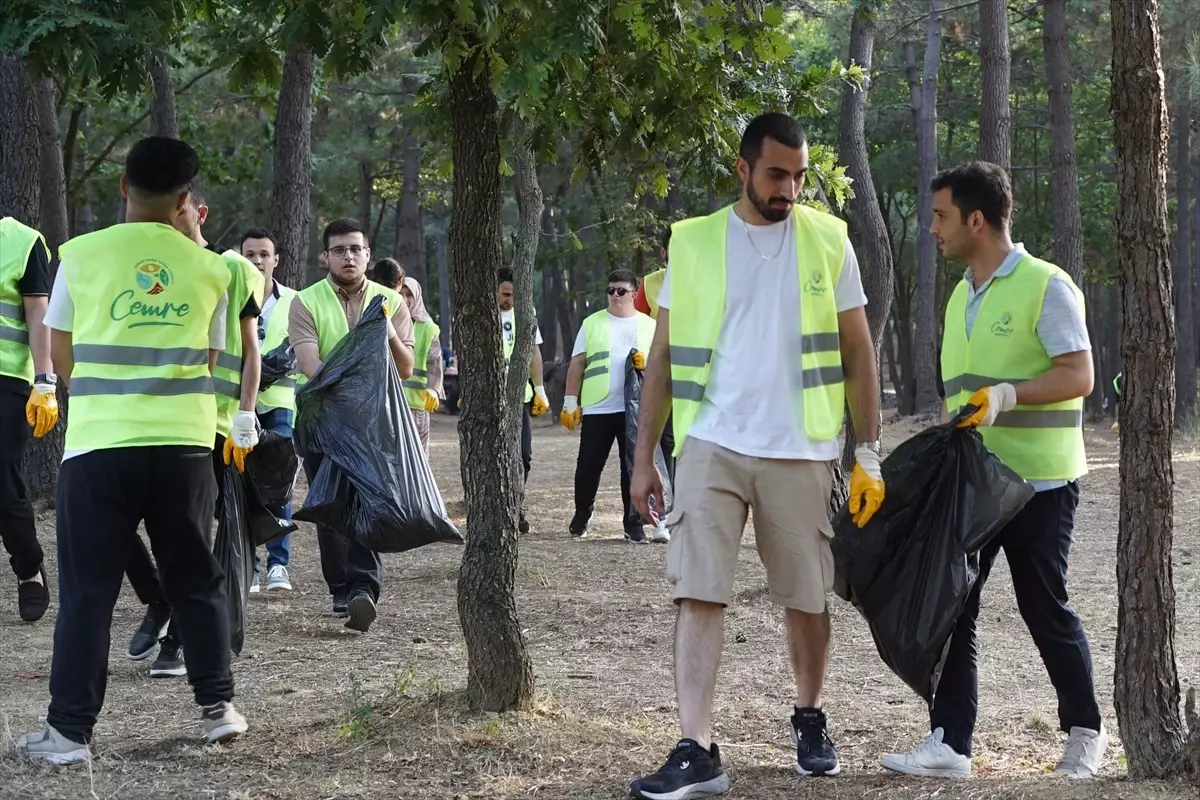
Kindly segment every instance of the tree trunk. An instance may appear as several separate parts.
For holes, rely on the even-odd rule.
[[[1010,102],[1011,56],[1009,42],[1006,0],[980,0],[979,10],[980,28],[981,96],[979,156],[983,160],[1000,165],[1007,171],[1011,169],[1012,128]]]
[[[1179,770],[1184,734],[1179,708],[1180,690],[1174,650],[1175,608],[1171,551],[1173,535],[1173,472],[1171,456],[1175,385],[1173,369],[1176,349],[1166,211],[1168,125],[1157,16],[1158,0],[1112,0],[1112,88],[1117,196],[1115,225],[1122,286],[1124,383],[1121,405],[1120,510],[1117,555],[1118,620],[1114,696],[1131,779],[1168,777]]]
[[[514,593],[517,558],[517,429],[519,423],[512,391],[504,392],[504,365],[496,307],[495,277],[502,264],[499,108],[482,55],[477,47],[450,78],[450,110],[454,169],[451,237],[455,299],[455,327],[464,409],[458,425],[462,456],[460,461],[467,508],[466,546],[458,580],[458,609],[468,654],[468,697],[471,708],[490,712],[530,707],[533,696],[533,673],[517,614]],[[522,357],[527,365],[532,345],[532,318],[517,315],[529,335],[518,335],[511,370],[519,376]],[[524,274],[525,287],[517,286],[519,301],[528,305],[529,273]]]
[[[405,136],[403,147],[403,179],[397,217],[396,244],[396,258],[405,266],[406,272],[424,285],[428,277],[421,218],[420,195],[421,146],[415,135]]]
[[[437,239],[438,255],[439,286],[440,340],[443,346],[452,346],[452,321],[449,284],[450,284],[449,244],[447,234],[444,232],[439,234]]]
[[[153,135],[175,138],[179,138],[179,128],[175,102],[175,93],[172,67],[166,59],[160,56],[151,60],[150,68],[154,89],[154,96],[151,108],[151,130]]]
[[[277,277],[286,285],[298,289],[307,285],[307,268],[311,215],[310,201],[311,187],[311,167],[314,60],[306,45],[296,45],[286,55],[275,121],[275,138],[271,216],[273,230],[278,240],[280,257]]]
[[[1075,132],[1070,69],[1070,57],[1067,34],[1066,0],[1046,0],[1044,10],[1043,44],[1051,126],[1051,180],[1053,201],[1054,257],[1058,265],[1068,273],[1077,284],[1082,285],[1084,236],[1078,196],[1078,173],[1075,146]]]
[[[1178,345],[1175,376],[1176,398],[1176,420],[1181,423],[1186,422],[1195,410],[1197,384],[1196,365],[1196,345],[1193,332],[1193,320],[1191,238],[1191,120],[1192,114],[1190,85],[1186,77],[1177,81],[1177,94],[1174,125],[1177,147],[1176,173],[1177,227],[1174,276],[1176,327]]]
[[[867,4],[859,4],[852,20],[847,65],[860,64],[864,73],[863,85],[859,90],[847,81],[842,87],[838,141],[840,159],[846,166],[846,173],[854,182],[854,197],[849,201],[850,236],[862,266],[862,280],[867,299],[867,313],[877,365],[879,361],[881,343],[892,299],[894,277],[889,236],[880,208],[870,167],[865,134],[865,114],[868,102],[875,32],[874,16]],[[855,437],[852,425],[847,425],[842,467],[848,469],[852,466]]]
[[[937,80],[941,43],[941,0],[930,0],[930,12],[927,23],[923,72],[920,85],[915,80],[915,58],[913,45],[907,45],[910,96],[915,118],[918,158],[917,217],[918,221],[916,333],[913,352],[916,380],[916,413],[925,413],[936,409],[938,404],[936,359],[938,326],[936,303],[936,243],[930,231],[932,220],[932,195],[931,182],[937,170],[937,137],[936,126]]]
[[[358,219],[367,231],[371,231],[373,183],[373,168],[371,162],[364,157],[360,156],[359,161],[359,170],[360,176]],[[375,243],[372,238],[369,243],[374,247]]]
[[[5,109],[0,115],[0,180],[0,217],[9,216],[34,227],[38,227],[40,215],[38,117],[33,88],[18,56],[10,53],[0,53],[0,109]]]

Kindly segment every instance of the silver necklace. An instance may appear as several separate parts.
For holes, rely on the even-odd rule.
[[[748,225],[742,217],[734,211],[733,213],[737,216],[742,225],[746,236],[752,247],[762,260],[767,261],[771,261],[778,258],[786,242],[791,222],[791,214],[786,218],[784,230],[780,243],[774,255],[769,257],[761,252],[755,243],[749,229]]]

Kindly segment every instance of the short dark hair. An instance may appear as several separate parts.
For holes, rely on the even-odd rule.
[[[800,149],[806,145],[806,135],[800,123],[789,115],[777,112],[768,112],[755,117],[747,126],[742,137],[738,154],[753,167],[762,153],[764,139],[770,138],[792,149]]]
[[[168,137],[151,136],[140,140],[128,152],[125,162],[125,175],[129,185],[149,195],[163,196],[187,190],[199,171],[199,156],[193,148],[181,140]]]
[[[608,283],[627,283],[636,289],[638,285],[638,280],[636,276],[631,270],[622,268],[612,271],[607,278]]]
[[[192,179],[188,186],[188,190],[194,204],[198,207],[206,204],[206,200],[202,182],[198,177]]]
[[[370,276],[372,280],[389,288],[396,289],[405,276],[405,271],[402,265],[394,258],[387,257],[378,261],[373,268]]]
[[[515,283],[512,269],[504,266],[498,270],[497,277],[497,285],[507,282],[511,283]]]
[[[278,253],[279,249],[277,238],[271,230],[261,227],[253,227],[246,230],[242,235],[239,244],[244,245],[245,241],[252,238],[257,239],[266,239],[271,242],[276,253]]]
[[[1011,217],[1013,205],[1011,181],[1008,174],[1001,166],[986,161],[975,161],[941,171],[930,181],[933,193],[949,188],[952,202],[960,211],[963,221],[974,212],[980,212],[989,226],[998,231],[1007,230]]]
[[[323,233],[323,248],[328,251],[329,245],[329,241],[332,236],[338,236],[356,233],[362,233],[365,243],[369,244],[365,229],[361,223],[354,219],[348,218],[340,218],[334,220],[327,225]]]

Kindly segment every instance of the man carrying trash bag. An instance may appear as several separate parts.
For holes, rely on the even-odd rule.
[[[976,624],[982,587],[1001,548],[1005,551],[1019,608],[1058,695],[1060,727],[1069,737],[1055,773],[1080,778],[1096,775],[1108,743],[1095,694],[1089,645],[1080,620],[1066,598],[1067,563],[1080,491],[1078,480],[1086,471],[1082,421],[1083,398],[1093,390],[1093,368],[1082,294],[1064,271],[1028,254],[1010,239],[1012,199],[1009,177],[1000,166],[977,161],[941,172],[933,181],[934,217],[932,228],[946,259],[965,262],[968,268],[947,306],[941,360],[949,415],[969,405],[978,409],[958,425],[978,427],[987,447],[1036,490],[1032,500],[979,552],[979,575],[953,633],[931,708],[931,735],[909,753],[883,755],[880,763],[891,771],[925,777],[968,777],[971,772],[971,742],[978,709]]]
[[[390,327],[388,346],[400,377],[404,379],[412,375],[414,330],[407,304],[396,292],[366,278],[366,267],[370,259],[370,250],[363,227],[353,219],[336,219],[324,229],[321,261],[329,268],[327,277],[299,293],[289,309],[289,335],[300,371],[309,379],[316,375],[328,355],[359,321],[370,300],[383,294]],[[333,599],[333,615],[347,618],[345,627],[365,633],[376,618],[382,579],[382,564],[379,554],[346,536],[319,525],[318,536],[323,575]],[[311,483],[318,471],[322,457],[305,454],[304,470]]]

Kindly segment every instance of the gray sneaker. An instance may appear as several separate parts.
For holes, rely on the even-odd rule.
[[[27,758],[57,765],[68,765],[90,760],[91,755],[88,745],[75,742],[65,737],[49,724],[43,732],[25,734],[19,739],[17,747],[20,754]]]
[[[268,592],[273,591],[291,591],[292,587],[287,569],[285,566],[278,564],[270,567],[268,571],[266,588]]]
[[[248,730],[248,724],[244,717],[238,712],[231,703],[223,701],[202,708],[202,719],[205,731],[205,739],[209,744],[217,743],[224,744],[232,741]]]
[[[1076,726],[1071,728],[1062,757],[1053,772],[1054,775],[1080,779],[1094,777],[1099,771],[1108,743],[1108,735],[1102,724],[1099,731]]]

